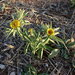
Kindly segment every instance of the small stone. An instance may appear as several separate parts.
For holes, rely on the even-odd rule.
[[[16,75],[16,73],[15,72],[11,72],[10,75]]]
[[[48,67],[48,65],[49,64],[45,63],[45,66]]]
[[[0,59],[4,56],[0,55]]]
[[[0,69],[5,69],[5,65],[1,64],[0,65]]]

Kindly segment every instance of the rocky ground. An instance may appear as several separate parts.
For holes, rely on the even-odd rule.
[[[75,40],[75,8],[70,6],[72,5],[67,0],[64,2],[65,1],[60,1],[58,0],[58,3],[56,0],[55,2],[43,1],[40,2],[40,1],[34,3],[34,2],[27,3],[21,2],[12,3],[4,0],[3,0],[0,2],[0,75],[22,75],[22,73],[25,68],[28,64],[32,64],[32,66],[34,66],[37,70],[38,74],[42,73],[48,73],[50,75],[75,75],[75,68],[72,67],[71,62],[73,59],[74,61],[74,57],[72,57],[68,60],[58,56],[52,59],[50,59],[45,56],[44,55],[43,59],[37,59],[33,57],[32,57],[30,53],[26,54],[26,55],[21,52],[23,52],[22,47],[24,46],[24,42],[21,39],[17,38],[16,39],[14,38],[10,39],[10,38],[7,40],[5,40],[4,31],[5,26],[6,28],[6,24],[8,25],[7,21],[10,21],[11,19],[11,14],[16,11],[15,10],[14,7],[20,8],[25,10],[29,12],[29,16],[25,18],[31,22],[33,27],[36,27],[36,24],[40,25],[42,22],[45,23],[50,23],[52,21],[54,27],[60,27],[60,33],[65,34],[66,36],[66,38],[71,38],[72,36]],[[3,10],[2,11],[1,7],[3,7],[3,4],[6,4],[6,8]],[[75,52],[75,49],[72,49],[73,52]],[[62,35],[59,36],[62,37]],[[45,74],[41,74],[43,75]]]

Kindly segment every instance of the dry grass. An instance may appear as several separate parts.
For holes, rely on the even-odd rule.
[[[12,3],[17,2],[22,2],[29,3],[33,3],[31,2],[35,3],[39,1],[40,2],[41,1],[45,1],[56,2],[60,2],[64,0],[5,0],[7,1],[14,2]],[[65,2],[68,2],[68,0],[65,0]]]

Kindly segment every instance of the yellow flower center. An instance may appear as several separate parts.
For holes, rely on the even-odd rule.
[[[11,29],[12,28],[16,28],[21,26],[20,21],[18,20],[13,20],[10,24]]]
[[[47,35],[50,35],[48,36],[53,35],[54,35],[55,31],[54,33],[54,29],[50,28],[48,29],[47,30]]]

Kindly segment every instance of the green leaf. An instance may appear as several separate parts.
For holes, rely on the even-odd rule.
[[[75,42],[70,42],[70,43],[66,45],[69,47],[74,46],[75,44]]]
[[[24,39],[22,33],[21,28],[17,28],[17,32],[19,36],[23,39]]]
[[[36,49],[40,48],[41,46],[41,42],[37,42],[39,43],[37,44]]]
[[[52,21],[51,24],[50,23],[49,28],[52,28]]]
[[[23,27],[23,31],[22,34],[24,38],[25,39],[29,42],[31,42],[31,38],[29,38],[27,30],[24,28]]]
[[[60,53],[63,58],[68,59],[69,59],[69,57],[68,52],[66,48],[61,48],[61,53]]]
[[[27,16],[28,14],[28,12],[26,12],[25,11],[24,16]]]
[[[30,44],[26,44],[24,50],[25,55],[28,51],[29,45]]]
[[[64,45],[64,41],[60,38],[56,36],[51,36],[50,38],[56,41],[57,42],[63,43]]]
[[[41,75],[49,75],[46,73],[40,73],[42,74],[38,74]]]
[[[63,55],[65,59],[69,59],[69,58],[68,54],[65,54]]]
[[[43,49],[39,49],[38,52],[38,57],[42,59],[43,53]]]
[[[75,0],[70,0],[72,4],[73,7],[75,4]]]
[[[30,25],[31,23],[27,20],[23,20],[23,24],[26,25]]]
[[[75,61],[72,61],[72,65],[75,69]]]
[[[47,57],[52,58],[58,55],[59,51],[59,49],[54,49],[49,55],[49,56]]]
[[[50,51],[54,50],[55,49],[49,46],[46,45],[42,47],[44,47],[44,48]]]
[[[9,33],[6,38],[7,40],[8,38],[14,31],[14,29],[12,29],[12,31],[11,29]]]
[[[14,30],[13,33],[13,37],[15,37],[17,30]]]
[[[49,39],[49,41],[55,44],[55,41],[51,39]]]
[[[48,44],[49,40],[48,36],[47,38],[43,40],[43,45]]]
[[[26,69],[25,68],[25,73],[22,74],[27,75],[37,75],[37,70],[34,68],[36,67],[34,67],[30,64],[29,63]]]

